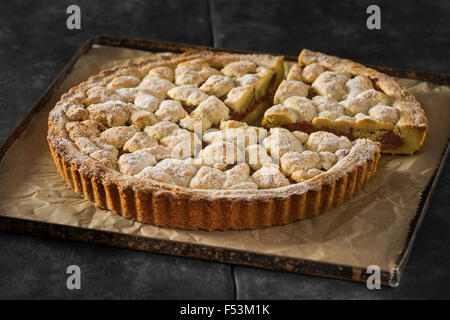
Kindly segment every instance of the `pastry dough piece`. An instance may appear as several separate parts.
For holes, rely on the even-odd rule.
[[[109,127],[123,126],[128,122],[130,109],[132,105],[119,100],[115,100],[102,103],[98,104],[90,105],[87,109],[89,113],[89,118],[100,123]]]
[[[329,71],[325,71],[319,75],[317,79],[312,83],[312,87],[318,94],[323,95],[330,95],[333,99],[340,100],[344,99],[347,94],[348,88],[345,84],[350,78],[349,74]]]
[[[303,69],[298,64],[294,64],[290,69],[287,76],[287,80],[303,81],[303,77],[302,75]]]
[[[202,145],[201,141],[196,134],[184,129],[179,129],[172,134],[161,139],[160,142],[163,145],[170,148],[172,151],[172,156],[176,158],[188,158],[197,155],[201,149]]]
[[[270,134],[267,138],[263,140],[263,144],[266,148],[272,157],[278,159],[288,152],[293,151],[301,152],[305,149],[302,144],[289,130],[282,128],[270,128]]]
[[[317,116],[316,109],[312,101],[307,98],[298,96],[292,96],[283,101],[283,105],[276,105],[271,107],[265,112],[263,121],[263,125],[272,126],[272,124],[276,124],[278,126],[299,122],[310,122]]]
[[[154,115],[154,114],[146,110],[142,109],[135,108],[131,113],[129,117],[129,123],[137,126],[141,129],[143,129],[148,126],[155,124],[157,120]]]
[[[139,84],[139,88],[145,89],[149,91],[152,95],[162,100],[166,98],[167,96],[167,92],[175,86],[173,83],[166,79],[157,77],[149,77],[151,78],[146,78]]]
[[[257,68],[257,74],[246,74],[236,79],[236,83],[240,86],[244,87],[249,86],[254,86],[255,90],[255,100],[259,100],[267,94],[267,90],[274,75],[274,71],[268,68],[261,66]]]
[[[175,78],[174,70],[170,67],[166,66],[161,66],[159,67],[151,68],[146,77],[146,78],[150,78],[155,77],[166,79],[171,82],[173,82]]]
[[[241,61],[237,61],[227,64],[221,71],[225,76],[232,77],[240,77],[246,74],[252,73],[256,73],[257,66],[254,62],[243,60],[239,60]]]
[[[147,148],[148,152],[152,154],[156,159],[158,161],[172,157],[171,156],[171,149],[167,147],[160,145],[155,145]]]
[[[86,92],[86,93],[84,101],[83,101],[85,105],[88,105],[101,103],[106,102],[112,100],[120,100],[120,96],[116,94],[111,90],[99,85],[89,88]]]
[[[315,95],[311,100],[314,105],[317,106],[324,104],[336,103],[339,102],[330,95],[320,96],[322,95]]]
[[[347,81],[346,85],[349,89],[349,91],[348,98],[352,98],[354,97],[361,92],[373,89],[373,85],[371,80],[367,77],[367,76],[359,75]]]
[[[199,89],[210,95],[213,95],[220,98],[226,95],[235,85],[234,80],[231,78],[225,76],[219,75],[214,75],[210,77],[206,80],[206,81]]]
[[[85,109],[83,105],[73,104],[69,104],[69,105],[65,111],[66,115],[70,122],[71,121],[80,121],[87,120],[89,117],[89,112]]]
[[[239,86],[241,87],[236,87],[230,90],[225,101],[224,100],[225,104],[237,112],[240,113],[244,112],[251,104],[254,98],[255,94],[255,86]]]
[[[346,110],[349,115],[355,115],[358,113],[362,113],[367,114],[371,107],[377,104],[385,104],[383,105],[389,104],[389,98],[383,93],[374,89],[370,89],[357,94],[355,97],[342,102]]]
[[[81,138],[78,138],[74,141],[76,146],[84,153],[88,155],[100,149],[94,142],[89,139],[84,137],[79,137]]]
[[[188,70],[193,71],[199,71],[203,68],[206,67],[210,67],[210,66],[206,59],[202,58],[196,58],[186,61],[182,62],[178,64],[175,70],[175,75],[180,74]]]
[[[141,81],[141,79],[135,76],[122,76],[116,77],[109,82],[107,86],[108,90],[116,90],[122,88],[129,88],[136,87]]]
[[[272,80],[273,80],[275,76],[275,72],[271,69],[263,66],[258,66],[257,71],[258,80],[255,87],[255,98],[258,100],[266,96],[267,92]]]
[[[173,99],[181,102],[186,105],[191,106],[198,106],[202,102],[208,98],[208,95],[202,91],[198,88],[192,85],[184,85],[175,87],[168,91],[169,97]]]
[[[323,111],[318,114],[317,118],[323,119],[327,119],[333,121],[343,116],[344,116],[344,114],[337,111]],[[315,121],[314,123],[316,123]]]
[[[398,112],[396,108],[380,104],[379,104],[369,109],[369,116],[370,116],[381,122],[385,123],[389,123],[396,124],[399,120],[399,116]]]
[[[188,187],[191,179],[193,178],[197,171],[197,166],[187,163],[180,159],[164,159],[158,163],[155,167],[163,170],[172,177],[174,183],[179,186],[184,187]]]
[[[78,138],[74,141],[76,146],[84,153],[90,156],[95,153],[94,157],[100,158],[103,155],[105,159],[101,162],[109,167],[115,167],[115,163],[117,159],[119,153],[117,149],[110,145],[97,142],[95,143],[89,139],[84,137],[80,137],[82,138]],[[107,153],[103,152],[98,151],[107,151]]]
[[[211,123],[209,120],[190,115],[187,115],[185,118],[181,119],[179,125],[183,128],[196,133],[199,134],[204,132],[211,127]]]
[[[350,149],[352,145],[348,138],[344,136],[337,136],[332,133],[319,131],[321,132],[315,132],[309,135],[308,140],[306,144],[306,148],[310,150],[319,152],[324,151],[335,152],[340,149]]]
[[[125,174],[130,175],[135,175],[142,171],[145,167],[152,166],[156,164],[156,160],[154,156],[146,149],[140,149],[140,150],[130,153],[123,154],[118,161],[119,171]]]
[[[288,107],[290,107],[297,112],[297,117],[296,121],[305,121],[310,122],[316,115],[316,108],[308,98],[296,96],[292,96],[284,100],[283,104]]]
[[[243,189],[252,189],[254,190],[259,188],[250,176],[250,168],[248,164],[244,163],[241,163],[236,165],[230,169],[225,171],[226,176],[226,180],[223,184],[223,188],[232,190]]]
[[[203,79],[204,79],[203,81],[214,75],[219,75],[223,76],[223,74],[218,70],[214,68],[210,67],[204,67],[199,71],[198,72]]]
[[[280,126],[287,124],[295,123],[298,117],[298,113],[292,108],[279,104],[271,107],[265,112],[263,121],[263,125],[269,127],[273,127],[273,125]]]
[[[274,161],[270,156],[267,151],[267,150],[263,145],[255,144],[253,145],[249,145],[246,149],[246,160],[250,167],[254,170],[258,170],[266,163],[273,163]]]
[[[135,101],[136,97],[141,94],[151,95],[152,92],[150,90],[144,89],[138,87],[135,87],[131,88],[121,88],[116,90],[115,93],[119,98],[117,99],[120,100],[130,103]]]
[[[336,162],[337,162],[338,158],[336,155],[336,154],[326,151],[324,152],[320,152],[319,154],[322,168],[326,170],[328,170],[332,168]]]
[[[199,90],[194,92],[187,98],[186,105],[191,107],[195,107],[197,106],[204,101],[209,97],[208,94],[205,93]]]
[[[214,96],[210,96],[210,97],[201,103],[199,105],[194,111],[192,111],[190,115],[199,118],[205,119],[209,121],[213,125],[218,125],[221,121],[229,119],[229,110],[226,106],[221,100]]]
[[[211,144],[207,146],[202,150],[200,152],[197,157],[197,162],[208,166],[212,166],[217,163],[222,164],[235,164],[239,158],[244,158],[244,156],[240,157],[239,153],[243,152],[240,150],[232,143],[224,141],[219,141]]]
[[[301,81],[289,80],[283,80],[279,86],[275,94],[274,99],[274,104],[282,104],[288,97],[294,96],[307,97],[309,90],[309,86]]]
[[[342,114],[340,115],[344,115],[345,113],[344,107],[340,104],[334,101],[330,101],[332,102],[324,102],[320,104],[315,104],[317,105],[316,109],[318,113],[325,112],[332,112],[332,111]]]
[[[161,100],[149,94],[139,93],[141,94],[136,95],[136,97],[134,101],[134,104],[138,107],[146,110],[150,112],[154,112],[158,110]]]
[[[226,174],[219,170],[211,167],[203,166],[198,170],[196,174],[192,179],[189,186],[190,188],[203,189],[223,189],[223,185],[226,180]]]
[[[325,71],[325,68],[319,64],[317,63],[313,63],[311,64],[306,66],[303,70],[303,71],[302,75],[304,80],[309,83],[313,83],[319,76],[319,75]]]
[[[220,130],[224,130],[234,128],[247,127],[248,125],[247,123],[239,121],[233,120],[229,120],[225,121],[222,121],[220,124],[219,128]]]
[[[303,169],[306,170],[313,169],[311,168],[321,169],[322,166],[320,157],[318,153],[312,151],[306,150],[302,152],[288,152],[283,155],[280,160],[280,165],[282,170],[287,176],[291,176],[293,172]]]
[[[260,189],[277,188],[289,185],[290,183],[288,179],[285,176],[280,170],[278,165],[274,164],[267,164],[267,163],[262,166],[262,168],[255,172],[252,176],[252,178],[257,185]]]
[[[186,85],[192,85],[197,87],[202,84],[205,80],[205,79],[199,72],[190,70],[187,70],[179,74],[176,74],[175,84],[179,86]]]
[[[236,81],[237,85],[242,86],[253,86],[256,88],[257,85],[260,79],[260,76],[257,74],[246,74],[236,79]]]
[[[104,143],[112,145],[118,149],[122,149],[125,143],[134,136],[135,133],[139,132],[139,128],[134,125],[130,126],[120,126],[111,128],[104,131],[100,134],[100,141]]]
[[[155,139],[142,132],[138,132],[124,144],[123,149],[126,152],[131,153],[141,149],[147,148],[158,145],[158,141]]]
[[[68,131],[70,138],[74,141],[80,137],[84,137],[92,139],[99,135],[101,131],[105,129],[105,127],[99,123],[95,121],[91,120],[85,120],[80,122],[76,121],[77,122],[68,122],[66,125],[66,130]]]
[[[155,124],[156,125],[149,126],[144,129],[144,132],[151,137],[157,139],[155,140],[160,140],[163,138],[173,134],[175,132],[179,130],[179,126],[176,124],[172,122],[168,121],[162,121]]]
[[[206,60],[202,58],[197,58],[199,59],[194,59],[180,63],[175,70],[175,85],[192,85],[196,87],[200,86],[211,74],[219,73],[216,69],[210,68],[209,64]]]
[[[165,100],[161,102],[161,103],[158,110],[155,112],[155,116],[159,119],[163,121],[168,121],[176,123],[178,122],[188,114],[179,101],[169,100]]]
[[[173,99],[185,103],[190,95],[196,91],[200,91],[196,86],[190,85],[180,85],[182,86],[177,86],[171,89],[167,92],[168,96]]]
[[[202,139],[204,143],[209,144],[219,141],[224,141],[222,131],[214,128],[208,130],[203,134]]]
[[[307,133],[299,131],[293,131],[292,134],[303,144],[305,144],[307,142],[309,135]]]
[[[98,150],[90,154],[90,157],[95,160],[96,160],[105,166],[114,169],[118,168],[117,167],[117,156],[116,156],[112,153],[106,150]]]
[[[265,139],[267,135],[267,129],[251,126],[245,125],[237,127],[224,128],[219,131],[211,131],[206,133],[203,137],[203,141],[207,143],[212,143],[220,141],[225,141],[233,143],[238,147],[242,149],[249,145],[261,143]]]

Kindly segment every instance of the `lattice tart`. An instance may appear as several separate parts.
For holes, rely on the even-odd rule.
[[[270,129],[258,126],[255,121],[272,105],[273,97],[281,102],[308,97],[309,85],[297,80],[304,88],[290,88],[290,83],[282,80],[284,73],[283,58],[269,55],[252,55],[196,51],[187,53],[153,57],[138,63],[132,63],[104,71],[73,88],[61,98],[49,115],[48,141],[59,173],[72,188],[96,205],[135,220],[160,226],[186,229],[231,230],[251,229],[283,224],[317,215],[330,208],[338,205],[358,192],[375,172],[380,153],[380,143],[365,139],[351,140],[347,137],[324,131],[308,132],[283,128],[286,123],[270,122]],[[284,97],[294,91],[296,96]]]
[[[263,125],[268,128],[281,126],[292,131],[299,130],[309,133],[323,130],[346,136],[352,140],[356,138],[368,138],[381,143],[382,152],[396,154],[411,154],[418,150],[424,141],[428,128],[427,121],[424,112],[415,98],[409,91],[402,87],[392,78],[375,70],[349,60],[343,59],[304,49],[299,56],[298,63],[290,69],[286,80],[281,83],[274,97],[274,106],[265,112]]]

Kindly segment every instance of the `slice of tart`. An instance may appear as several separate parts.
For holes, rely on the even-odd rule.
[[[428,128],[427,121],[424,112],[416,98],[407,90],[399,85],[394,79],[380,72],[349,60],[314,52],[304,49],[299,56],[298,63],[290,69],[286,80],[281,83],[274,97],[274,105],[265,112],[262,124],[267,128],[278,127],[286,128],[292,131],[298,130],[308,133],[319,131],[326,131],[345,136],[352,140],[359,138],[366,138],[380,142],[382,152],[396,154],[412,154],[420,148],[425,138]]]

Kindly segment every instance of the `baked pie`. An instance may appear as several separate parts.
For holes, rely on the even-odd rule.
[[[283,57],[253,54],[238,54],[203,51],[194,51],[181,54],[162,55],[104,71],[73,88],[63,95],[49,115],[48,141],[57,169],[69,186],[96,205],[135,220],[160,226],[186,229],[227,230],[251,229],[283,224],[317,215],[351,197],[362,188],[376,171],[383,139],[358,138],[354,129],[353,136],[334,130],[311,130],[319,119],[349,118],[355,129],[362,115],[371,121],[377,119],[380,130],[395,130],[412,117],[420,118],[423,113],[418,105],[409,106],[402,102],[391,103],[392,95],[379,91],[391,79],[377,74],[379,81],[352,74],[333,59],[308,52],[300,57],[308,67],[294,66],[285,81]],[[403,112],[408,107],[418,109],[405,120]],[[265,112],[264,127],[257,122]],[[366,108],[351,100],[361,99]],[[354,118],[347,112],[353,108],[356,112]],[[352,65],[353,71],[366,69]],[[390,112],[395,107],[398,119]],[[409,94],[405,99],[416,101]]]
[[[299,130],[308,133],[319,131],[326,131],[345,136],[352,140],[359,138],[366,138],[380,142],[382,152],[394,154],[412,154],[420,148],[428,130],[427,120],[421,106],[412,94],[387,75],[352,61],[304,49],[299,56],[298,63],[290,69],[286,79],[280,85],[274,96],[274,105],[265,112],[262,124],[267,128],[278,127],[286,128],[291,131]]]

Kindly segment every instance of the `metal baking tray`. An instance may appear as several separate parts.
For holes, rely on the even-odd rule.
[[[242,265],[282,271],[362,282],[366,281],[368,276],[365,271],[361,268],[287,257],[268,255],[204,245],[187,243],[177,241],[156,239],[145,237],[57,224],[0,216],[0,231],[28,234],[118,247],[163,254],[213,261],[230,264]],[[64,80],[80,57],[89,51],[94,44],[121,47],[156,52],[181,52],[191,49],[206,49],[210,50],[243,53],[250,52],[235,50],[214,48],[203,46],[165,42],[148,41],[99,35],[88,40],[80,47],[72,58],[31,109],[26,116],[6,140],[0,148],[0,162],[7,151],[30,123],[34,116],[39,113]],[[418,231],[423,220],[443,167],[449,153],[449,142],[446,147],[438,166],[429,183],[423,192],[417,212],[411,223],[406,243],[398,259],[397,267],[393,275],[387,271],[381,271],[381,285],[395,287],[399,284],[400,276],[406,264]],[[444,74],[405,70],[385,67],[371,66],[380,71],[393,76],[420,80],[448,86],[450,82],[450,75]],[[296,61],[298,57],[284,56],[289,61]]]

